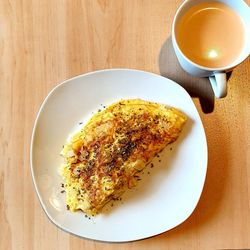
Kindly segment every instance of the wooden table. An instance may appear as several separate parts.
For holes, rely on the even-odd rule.
[[[230,78],[228,96],[224,99],[214,100],[211,88],[206,79],[197,79],[189,76],[181,70],[174,55],[170,39],[171,25],[175,12],[182,0],[93,0],[71,1],[63,0],[21,1],[1,0],[0,5],[0,97],[1,104],[0,119],[0,250],[10,249],[61,250],[86,249],[90,250],[99,249],[107,250],[118,249],[141,249],[145,250],[160,249],[207,249],[250,248],[250,84],[250,63],[249,59],[234,70]],[[207,137],[209,156],[207,178],[202,196],[196,209],[189,219],[176,228],[153,238],[131,243],[117,244],[102,243],[79,238],[62,231],[50,222],[41,208],[32,183],[29,164],[29,150],[32,127],[39,108],[44,98],[53,87],[65,79],[90,71],[116,67],[140,69],[161,74],[177,81],[189,91],[203,121]]]

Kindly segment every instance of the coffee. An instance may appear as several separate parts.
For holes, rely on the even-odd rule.
[[[227,5],[220,2],[209,1],[197,4],[188,10],[179,20],[176,27],[176,37],[177,43],[184,54],[187,57],[192,61],[200,65],[211,68],[220,68],[231,64],[240,56],[245,44],[245,31],[243,23],[239,15]]]

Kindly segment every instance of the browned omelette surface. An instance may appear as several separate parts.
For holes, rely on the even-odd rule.
[[[80,209],[88,214],[96,214],[110,200],[119,196],[127,189],[136,185],[136,180],[135,175],[145,167],[147,163],[151,161],[153,157],[168,145],[176,140],[180,133],[187,118],[184,114],[174,108],[170,108],[164,105],[159,104],[138,99],[132,100],[122,100],[110,106],[104,110],[94,115],[86,125],[76,134],[71,139],[64,148],[62,153],[66,161],[62,172],[65,180],[66,200],[68,208],[72,211]]]

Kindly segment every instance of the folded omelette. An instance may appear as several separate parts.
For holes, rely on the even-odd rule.
[[[62,172],[65,181],[66,199],[67,207],[72,211],[81,210],[90,215],[94,215],[101,211],[102,207],[109,201],[118,197],[128,189],[136,185],[138,174],[153,158],[169,144],[175,141],[178,137],[187,119],[185,115],[177,109],[163,105],[138,99],[124,100],[115,103],[94,115],[90,120],[79,132],[72,136],[70,140],[64,147],[62,153],[65,159],[65,163]]]

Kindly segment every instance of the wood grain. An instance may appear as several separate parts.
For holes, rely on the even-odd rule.
[[[229,81],[229,93],[225,99],[214,100],[210,87],[206,80],[193,78],[184,73],[179,67],[171,47],[170,37],[171,23],[176,10],[181,0],[80,0],[71,1],[63,0],[23,1],[1,0],[0,7],[0,152],[0,250],[17,249],[55,250],[98,249],[106,250],[119,249],[142,250],[163,249],[205,249],[250,248],[250,97],[249,85],[250,75],[250,59],[247,60],[233,71]],[[207,137],[209,156],[208,173],[202,197],[195,211],[188,220],[176,228],[159,236],[137,242],[121,244],[110,244],[81,239],[64,232],[50,222],[41,208],[33,188],[29,165],[29,151],[31,132],[36,115],[41,103],[50,90],[64,79],[93,70],[116,67],[141,69],[164,75],[177,80],[190,92],[203,121]]]

